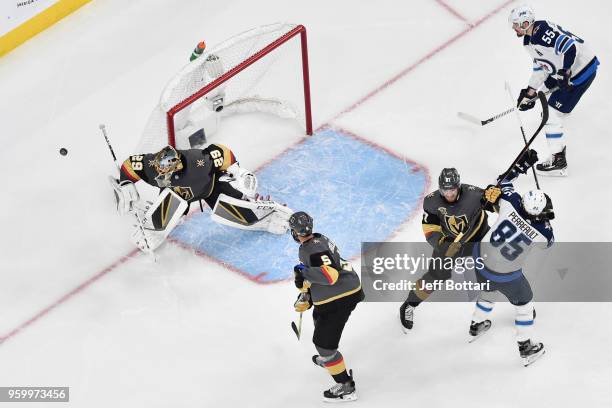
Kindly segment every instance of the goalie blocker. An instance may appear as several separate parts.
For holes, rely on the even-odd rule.
[[[292,212],[289,208],[269,200],[257,200],[257,179],[253,173],[240,167],[232,151],[223,145],[213,144],[204,149],[177,150],[169,145],[156,154],[133,155],[125,161],[121,167],[121,177],[119,181],[111,178],[111,184],[114,189],[118,212],[122,214],[131,213],[135,215],[136,224],[132,239],[141,250],[151,253],[161,245],[172,230],[180,223],[182,216],[187,213],[191,202],[203,200],[213,209],[212,218],[219,223],[242,229],[264,231],[280,235],[288,230],[288,220]],[[163,189],[152,203],[141,199],[136,187],[141,182]]]

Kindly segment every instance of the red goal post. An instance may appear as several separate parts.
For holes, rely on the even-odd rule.
[[[226,107],[242,98],[251,100],[261,98],[255,91],[271,94],[272,98],[276,98],[275,91],[279,92],[290,86],[284,82],[293,82],[293,94],[284,100],[279,99],[279,104],[290,104],[306,134],[312,135],[312,118],[306,28],[302,25],[278,23],[252,29],[233,37],[210,50],[206,49],[203,55],[186,65],[165,87],[157,107],[149,119],[139,146],[141,152],[152,152],[164,145],[177,146],[177,115],[188,115],[189,108],[202,101],[208,95],[213,95],[221,91],[226,97]],[[206,67],[206,58],[211,55],[220,60],[222,68],[219,73],[211,74],[210,64]],[[284,59],[293,60],[288,68],[277,61]],[[280,70],[301,72],[272,72],[275,65],[281,65]],[[294,52],[290,55],[284,55],[286,47]],[[303,105],[303,109],[293,109],[296,104]],[[291,40],[299,36],[299,42]],[[163,114],[165,123],[161,123]],[[290,81],[284,76],[291,77]]]

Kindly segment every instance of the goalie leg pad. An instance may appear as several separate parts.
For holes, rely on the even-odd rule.
[[[247,230],[266,231],[275,234],[285,234],[288,230],[288,221],[293,211],[287,207],[273,201],[250,201],[242,200],[222,194],[220,194],[211,214],[211,218],[218,223],[241,229]]]
[[[136,246],[145,252],[151,252],[157,249],[165,240],[170,233],[180,222],[188,207],[188,203],[170,189],[164,189],[143,215],[136,214],[138,222],[132,235],[132,239]]]

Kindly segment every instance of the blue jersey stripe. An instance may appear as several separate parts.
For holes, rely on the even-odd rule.
[[[600,64],[597,58],[595,57],[593,61],[589,64],[589,66],[582,70],[576,77],[572,78],[572,84],[575,85],[580,85],[591,77],[596,71],[599,64]]]
[[[557,39],[555,43],[555,54],[557,54],[558,56],[560,49],[560,44],[563,39],[567,37],[566,35],[562,34]]]
[[[573,43],[574,45],[574,40],[572,39],[566,43],[561,52],[561,53],[565,53],[571,46]]]
[[[563,135],[563,133],[558,133],[552,134],[546,133],[546,138],[548,139],[561,138]]]
[[[521,321],[515,320],[515,325],[524,326],[530,326],[534,324],[534,320],[525,321]]]
[[[570,41],[569,37],[565,36],[564,36],[563,40],[560,41],[557,48],[556,49],[556,53],[558,54],[563,53],[563,50],[566,44]]]

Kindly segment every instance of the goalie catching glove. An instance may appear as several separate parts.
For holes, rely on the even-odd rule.
[[[120,182],[111,176],[109,176],[109,181],[113,189],[116,202],[116,208],[119,214],[123,215],[133,211],[136,203],[138,203],[140,199],[139,194],[133,182],[128,180]]]

